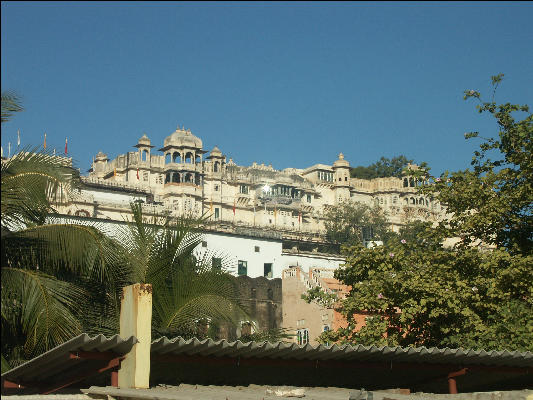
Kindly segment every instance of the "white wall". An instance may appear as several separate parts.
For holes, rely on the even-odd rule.
[[[219,256],[226,257],[234,274],[237,275],[238,260],[242,260],[247,262],[247,275],[253,278],[263,276],[264,272],[264,263],[272,263],[273,271],[273,278],[281,278],[281,271],[285,268],[281,263],[281,258],[282,244],[281,240],[269,240],[262,238],[255,238],[219,233],[214,233],[210,232],[204,234],[204,241],[207,243],[207,247],[200,246],[196,249],[201,257],[206,251],[211,252]],[[259,246],[259,252],[255,252],[255,246]]]
[[[291,254],[287,252],[282,253],[282,239],[274,239],[256,238],[223,233],[205,232],[202,240],[208,245],[203,248],[202,243],[194,250],[198,257],[208,260],[212,257],[219,257],[223,259],[223,265],[228,268],[232,274],[237,275],[238,269],[238,260],[247,261],[247,275],[253,278],[264,276],[264,263],[272,263],[273,278],[281,278],[282,270],[292,266],[299,266],[306,272],[312,267],[316,267],[336,269],[346,261],[340,257],[309,253]],[[124,229],[124,222],[118,221],[69,216],[65,219],[71,222],[99,227],[110,236],[115,236],[119,225]],[[255,246],[259,246],[259,252],[255,252]]]
[[[309,268],[315,267],[336,269],[345,263],[345,259],[341,257],[331,256],[326,256],[317,254],[315,255],[311,253],[299,254],[291,254],[286,252],[281,254],[280,262],[283,270],[292,266],[300,266],[304,272],[308,273]]]
[[[136,194],[120,193],[108,191],[90,190],[83,189],[81,194],[85,198],[93,197],[94,201],[113,203],[124,203],[128,204],[133,201],[139,199],[146,200],[146,195],[140,194]]]

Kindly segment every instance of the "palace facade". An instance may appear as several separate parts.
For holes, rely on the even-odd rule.
[[[384,209],[393,230],[397,230],[411,219],[438,221],[445,212],[439,203],[429,198],[417,195],[417,183],[413,177],[394,178],[358,179],[350,177],[350,164],[341,153],[336,161],[331,164],[316,164],[304,169],[290,168],[275,170],[272,166],[254,163],[250,166],[242,166],[227,158],[216,145],[211,151],[204,150],[202,140],[194,135],[189,129],[179,128],[163,140],[163,145],[157,150],[145,133],[134,146],[137,150],[121,154],[111,161],[104,152],[99,152],[94,159],[88,177],[83,177],[85,188],[73,200],[67,213],[94,217],[122,220],[129,208],[129,202],[136,199],[144,203],[144,207],[155,213],[168,213],[172,216],[188,215],[197,217],[207,214],[209,223],[279,231],[286,235],[318,237],[324,228],[322,216],[325,208],[347,201],[351,201],[380,206]],[[106,189],[115,189],[115,194],[111,198]]]

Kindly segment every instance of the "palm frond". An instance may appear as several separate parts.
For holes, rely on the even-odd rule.
[[[29,356],[40,353],[56,346],[80,333],[81,327],[75,315],[80,312],[79,306],[87,294],[85,290],[71,283],[58,280],[52,276],[26,269],[6,267],[2,269],[2,291],[1,296],[3,317],[16,319],[10,322],[19,326],[26,339],[24,346],[25,353]]]
[[[116,257],[112,241],[96,229],[89,226],[70,224],[48,224],[35,226],[16,232],[12,232],[4,237],[2,245],[2,254],[10,265],[22,268],[39,265],[43,271],[55,275],[60,275],[63,270],[79,276],[88,276],[100,282],[105,282],[114,279],[113,269],[108,267],[114,263]]]
[[[56,157],[46,152],[38,152],[34,149],[25,149],[1,165],[1,205],[2,225],[9,229],[16,229],[27,224],[42,224],[47,214],[54,210],[51,204],[63,202],[70,196],[71,188],[77,185],[79,173],[71,167],[66,159],[61,157]]]
[[[19,112],[24,110],[21,104],[21,99],[19,95],[12,91],[4,91],[1,95],[1,123],[7,122],[11,118],[14,113]]]

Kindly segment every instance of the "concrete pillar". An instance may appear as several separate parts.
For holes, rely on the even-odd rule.
[[[142,284],[138,283],[123,288],[121,303],[120,324],[120,336],[124,339],[134,335],[139,341],[135,344],[122,362],[118,375],[118,384],[120,388],[149,388],[150,366],[151,326],[152,304],[152,286],[149,284]]]

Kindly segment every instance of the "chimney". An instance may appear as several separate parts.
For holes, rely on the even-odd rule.
[[[138,340],[122,362],[118,375],[118,384],[120,388],[149,388],[150,366],[151,328],[152,304],[152,286],[149,284],[143,284],[137,283],[123,288],[121,303],[120,322],[120,336],[124,339],[134,335]]]

